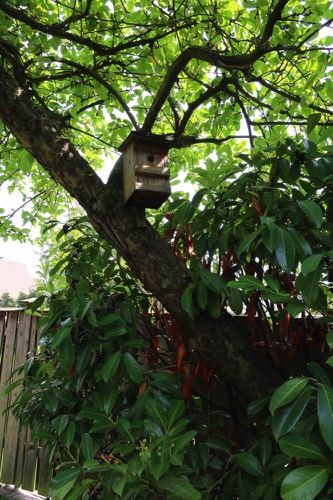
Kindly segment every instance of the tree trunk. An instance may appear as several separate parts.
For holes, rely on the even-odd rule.
[[[69,140],[63,136],[56,123],[43,111],[38,108],[27,91],[20,87],[10,75],[0,68],[0,118],[20,143],[58,183],[74,197],[87,213],[92,224],[100,236],[116,248],[145,287],[157,298],[179,323],[187,334],[193,348],[199,352],[201,357],[208,359],[216,374],[224,378],[228,382],[243,405],[281,383],[280,378],[265,358],[254,349],[247,333],[235,323],[231,315],[225,312],[216,320],[204,311],[198,311],[194,320],[190,319],[186,312],[181,309],[181,295],[191,280],[184,264],[177,259],[170,247],[146,220],[145,226],[137,223],[138,210],[124,207],[122,191],[122,158],[118,161],[107,184],[104,184],[87,162],[76,150]]]

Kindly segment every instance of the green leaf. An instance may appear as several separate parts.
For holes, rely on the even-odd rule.
[[[318,495],[327,482],[329,475],[329,471],[328,467],[321,465],[307,465],[290,472],[284,479],[281,488],[281,496],[283,500],[312,500]]]
[[[237,454],[237,462],[240,467],[244,470],[251,475],[258,477],[263,477],[264,476],[263,467],[255,456],[248,452],[241,452]]]
[[[299,300],[296,299],[289,302],[288,303],[286,307],[286,309],[290,315],[294,318],[295,318],[307,308],[307,305],[303,302]]]
[[[103,392],[103,404],[104,410],[107,415],[109,415],[115,404],[117,400],[119,392],[118,386],[116,385],[112,385],[105,388]]]
[[[67,336],[61,343],[59,346],[59,358],[61,365],[66,372],[69,373],[72,367],[75,360],[75,353],[73,343],[71,337],[72,336]]]
[[[163,474],[169,469],[170,463],[170,440],[168,436],[164,436],[156,442],[157,452],[158,453],[154,453],[154,458],[150,465],[151,472],[155,480],[158,481]]]
[[[67,415],[60,415],[53,420],[52,423],[56,431],[60,436],[68,424],[69,422],[69,416]]]
[[[316,254],[309,257],[302,262],[302,264],[301,271],[304,276],[306,276],[313,271],[315,271],[321,263],[323,255],[321,254]]]
[[[210,290],[208,290],[208,310],[212,317],[215,318],[219,318],[221,314],[221,299],[219,295],[217,295]]]
[[[307,363],[307,367],[312,376],[318,380],[318,382],[325,384],[328,386],[331,386],[330,378],[326,372],[318,363],[314,362]]]
[[[86,460],[92,460],[96,451],[96,447],[90,434],[91,433],[84,433],[82,437],[82,452],[85,459]]]
[[[302,390],[309,382],[309,378],[298,377],[298,378],[291,379],[286,382],[276,389],[271,398],[269,406],[270,413],[273,415],[276,409],[287,404],[294,399],[299,396]]]
[[[60,345],[63,340],[67,338],[70,334],[71,333],[72,325],[67,325],[69,326],[65,326],[61,327],[59,331],[57,332],[52,341],[52,347],[56,347]]]
[[[333,330],[329,330],[331,331],[327,332],[326,337],[326,341],[328,345],[331,350],[333,349]]]
[[[176,455],[180,452],[193,440],[197,433],[197,431],[195,430],[189,430],[191,431],[187,431],[184,435],[180,436],[179,436],[173,440],[174,448],[173,446],[172,452],[175,456]]]
[[[107,329],[105,334],[107,338],[112,338],[121,336],[125,335],[128,331],[128,330],[126,327],[122,326],[113,326],[112,328],[108,329]]]
[[[196,285],[197,297],[197,301],[200,308],[204,310],[207,306],[207,300],[208,296],[207,291],[208,289],[206,285],[203,281],[201,281]]]
[[[109,325],[119,320],[120,319],[119,314],[115,313],[111,313],[104,316],[100,319],[98,321],[98,327],[101,328],[107,325]]]
[[[308,136],[311,132],[319,122],[321,118],[321,114],[319,113],[311,113],[307,118],[307,129],[306,129]]]
[[[112,488],[115,493],[121,498],[123,493],[123,491],[127,481],[128,481],[127,477],[124,475],[125,476],[117,477],[112,481]]]
[[[291,435],[285,435],[280,438],[278,443],[281,451],[290,457],[297,458],[307,458],[317,460],[323,459],[323,455],[321,451],[317,446],[301,436]]]
[[[45,295],[42,295],[36,299],[31,305],[30,308],[32,312],[34,312],[38,310],[42,305],[43,304],[46,297]]]
[[[175,495],[185,500],[199,500],[202,498],[200,492],[192,486],[190,482],[184,479],[181,479],[177,477],[168,476],[168,477],[161,480],[156,485],[161,489],[170,492]]]
[[[50,493],[52,497],[57,498],[65,498],[66,494],[71,491],[71,490],[79,476],[81,472],[81,469],[75,466],[56,475],[51,481]]]
[[[247,410],[247,414],[250,415],[254,415],[258,414],[261,410],[267,406],[271,398],[268,394],[267,396],[262,396],[256,399],[249,404]]]
[[[229,306],[236,315],[240,315],[242,313],[243,307],[243,303],[242,294],[240,290],[235,288],[229,288],[227,292],[228,304]]]
[[[275,249],[275,254],[278,261],[283,270],[290,274],[293,267],[295,259],[295,255],[296,251],[293,240],[288,231],[279,227],[279,232],[280,236],[278,245]]]
[[[141,367],[134,357],[128,352],[127,351],[124,355],[125,367],[126,365],[127,372],[131,380],[132,380],[136,383],[140,383],[142,381],[143,375],[142,369]]]
[[[303,236],[302,234],[293,229],[289,228],[288,227],[288,231],[291,236],[293,240],[298,253],[300,256],[302,260],[311,255],[312,255],[312,250],[310,245]]]
[[[167,431],[169,436],[171,437],[175,436],[184,430],[187,426],[189,422],[189,420],[184,418],[185,419],[182,419],[177,422]]]
[[[151,400],[147,400],[145,403],[146,410],[150,418],[160,426],[162,430],[166,430],[168,426],[167,425],[167,417],[166,412],[162,406],[157,401]]]
[[[193,312],[193,297],[192,299],[193,293],[193,286],[188,286],[184,291],[181,297],[181,305],[182,309],[188,313],[191,319],[194,319]]]
[[[122,355],[122,351],[116,351],[111,357],[107,359],[103,365],[101,370],[103,379],[106,384],[117,371],[119,366]]]
[[[49,390],[49,391],[43,393],[42,399],[45,406],[50,413],[53,414],[57,411],[59,401],[58,400],[53,391]]]
[[[129,421],[123,418],[120,418],[117,423],[116,426],[119,431],[124,437],[132,443],[136,442],[132,433],[131,425]]]
[[[262,281],[255,277],[253,276],[247,275],[245,276],[240,276],[237,281],[232,281],[228,282],[227,286],[232,288],[236,288],[241,289],[245,291],[264,290],[266,290],[266,286],[262,283]]]
[[[272,445],[271,441],[267,435],[263,435],[259,440],[258,445],[258,450],[262,464],[265,465],[269,458],[271,454],[272,449]]]
[[[82,321],[86,315],[88,311],[91,307],[93,303],[93,300],[89,300],[91,301],[87,301],[87,302],[83,308],[83,309],[80,315],[80,320]]]
[[[290,403],[279,408],[274,412],[272,422],[272,429],[274,436],[276,440],[281,436],[287,433],[294,428],[296,424],[301,417],[311,397],[313,390],[311,386],[305,388],[296,399],[292,400]]]
[[[61,439],[64,446],[68,449],[69,449],[73,441],[75,433],[75,426],[74,422],[69,422],[69,423],[61,434]]]
[[[303,201],[298,201],[298,204],[304,213],[311,222],[313,222],[315,226],[319,229],[322,225],[323,221],[323,213],[321,207],[316,203],[312,201],[308,200],[301,200]]]
[[[185,409],[185,404],[183,400],[174,400],[170,402],[170,407],[168,411],[167,412],[167,424],[169,430],[176,420],[182,415]]]
[[[264,228],[264,226],[259,228],[252,233],[251,233],[246,237],[243,240],[239,246],[237,250],[237,254],[239,257],[242,253],[247,251],[251,244],[263,230]]]
[[[221,276],[216,275],[205,269],[199,269],[198,276],[207,287],[209,289],[214,293],[219,295],[226,291],[226,286],[224,280]]]
[[[264,234],[263,238],[263,242],[269,252],[273,253],[277,246],[279,242],[280,236],[278,227],[274,225],[274,226],[266,228]]]
[[[301,293],[302,291],[303,298],[307,305],[314,306],[318,297],[319,292],[320,288],[320,281],[322,277],[323,266],[321,265],[314,271],[309,273],[304,279],[301,283],[300,288]]]
[[[318,396],[317,407],[319,427],[324,440],[331,450],[333,450],[333,389],[325,384],[318,384]]]

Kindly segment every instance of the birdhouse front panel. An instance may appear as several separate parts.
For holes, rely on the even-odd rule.
[[[124,200],[126,205],[135,207],[158,208],[167,200],[171,193],[169,178],[170,178],[170,171],[168,167],[168,152],[167,148],[145,142],[141,143],[139,138],[130,142],[124,150],[123,157],[124,179]]]

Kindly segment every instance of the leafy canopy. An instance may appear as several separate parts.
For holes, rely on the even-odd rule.
[[[256,151],[268,145],[273,146],[291,132],[300,138],[305,130],[324,147],[332,132],[332,110],[333,86],[331,82],[331,38],[328,28],[333,17],[330,1],[304,2],[281,0],[277,2],[227,1],[174,1],[85,1],[81,2],[33,1],[0,1],[0,50],[4,68],[12,73],[21,85],[28,86],[35,102],[46,111],[73,141],[95,169],[100,168],[105,160],[115,159],[117,149],[132,129],[174,135],[176,146],[185,148],[171,152],[173,176],[184,170],[188,179],[200,185],[204,178],[192,169],[202,160],[218,157],[217,172],[229,172],[237,154],[248,150],[249,145]],[[25,191],[23,221],[39,221],[70,203],[67,195],[35,164],[33,159],[11,136],[8,130],[2,128],[0,184],[6,183],[7,188]],[[10,221],[3,216],[1,229],[9,235]],[[29,180],[27,193],[26,175]]]

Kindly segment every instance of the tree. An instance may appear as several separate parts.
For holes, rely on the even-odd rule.
[[[332,131],[332,85],[330,80],[331,40],[325,30],[332,22],[332,10],[327,2],[312,3],[281,0],[272,3],[228,2],[222,6],[217,2],[145,2],[85,2],[66,5],[56,2],[35,3],[31,1],[17,4],[0,0],[1,25],[0,116],[2,123],[2,181],[9,181],[10,189],[22,189],[26,178],[30,178],[30,192],[27,196],[34,208],[23,211],[24,220],[43,220],[66,204],[68,194],[80,203],[96,231],[117,250],[146,288],[163,304],[186,332],[194,348],[209,360],[216,374],[225,378],[243,405],[281,383],[280,377],[272,367],[253,347],[246,333],[225,310],[217,319],[205,309],[197,308],[193,316],[184,303],[184,293],[193,282],[193,276],[151,224],[147,221],[145,227],[137,227],[136,211],[124,206],[122,195],[122,159],[118,161],[105,185],[94,169],[122,143],[132,129],[148,134],[153,133],[173,136],[172,167],[174,178],[182,171],[197,183],[207,178],[199,163],[206,159],[207,172],[218,181],[233,171],[232,164],[245,168],[245,161],[258,170],[268,163],[273,182],[284,168],[285,152],[281,154],[279,148],[288,134],[294,133],[300,140],[306,132],[325,148]],[[4,219],[2,230],[10,231],[10,219]],[[257,190],[252,201],[259,214]],[[275,163],[262,151],[269,147]],[[153,212],[157,227],[161,216]],[[245,123],[246,132],[239,133]]]

